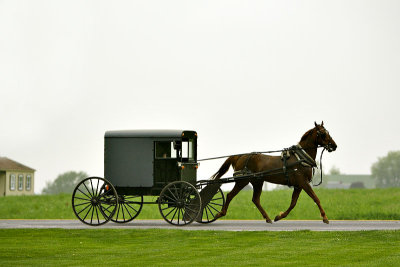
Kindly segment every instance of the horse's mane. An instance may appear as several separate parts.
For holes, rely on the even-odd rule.
[[[308,130],[302,137],[300,141],[300,142],[304,141],[311,135],[315,128]]]

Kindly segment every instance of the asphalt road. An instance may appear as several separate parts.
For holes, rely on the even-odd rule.
[[[351,231],[374,230],[400,230],[400,221],[358,221],[352,220],[340,221],[332,220],[329,224],[325,224],[321,221],[307,220],[284,220],[272,224],[268,224],[261,220],[221,220],[208,224],[200,224],[195,222],[189,225],[179,227],[171,225],[163,220],[135,220],[125,224],[117,224],[112,222],[96,227],[86,225],[77,220],[31,220],[18,219],[14,220],[0,220],[0,229],[19,229],[23,228],[42,229],[56,228],[69,229],[159,229],[199,230],[228,231],[296,231],[300,230],[321,231]]]

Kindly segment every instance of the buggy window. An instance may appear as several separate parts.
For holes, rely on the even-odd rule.
[[[174,143],[171,141],[159,141],[155,142],[155,158],[161,159],[162,158],[177,158],[177,151],[174,146]]]
[[[193,140],[189,140],[187,141],[183,141],[182,144],[182,158],[184,159],[188,159],[190,161],[194,160],[195,155],[194,148],[194,144]]]

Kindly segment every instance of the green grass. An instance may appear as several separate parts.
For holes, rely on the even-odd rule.
[[[101,229],[96,228],[88,230],[30,229],[0,230],[0,266],[182,266],[282,266],[286,265],[299,266],[395,266],[400,262],[400,231],[335,232],[311,232],[307,231],[289,232],[224,232],[202,231],[166,230]]]
[[[400,189],[392,188],[390,189],[368,189],[334,190],[321,189],[315,190],[329,219],[344,220],[348,219],[361,220],[400,220]],[[75,219],[71,204],[71,195],[65,194],[63,195],[52,195],[9,197],[4,197],[0,198],[0,219]],[[262,219],[262,217],[252,201],[252,191],[242,191],[238,195],[231,203],[227,215],[224,219]],[[290,203],[292,190],[278,190],[274,191],[263,192],[260,202],[272,219],[281,211],[285,211],[288,207]],[[305,192],[302,192],[296,206],[286,219],[319,219],[319,211],[317,207]],[[141,213],[137,219],[162,219],[157,205],[144,205]],[[146,201],[156,201],[157,197],[147,197]]]

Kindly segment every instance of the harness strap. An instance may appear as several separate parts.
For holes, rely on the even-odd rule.
[[[295,145],[297,146],[293,146],[293,151],[296,157],[299,161],[302,160],[303,160],[301,164],[304,166],[309,167],[313,167],[311,168],[317,167],[317,165],[314,159],[302,148],[300,144]]]
[[[287,186],[290,187],[291,187],[291,185],[289,177],[287,170],[287,158],[291,157],[290,156],[290,154],[289,149],[285,149],[282,153],[283,167],[283,172],[285,176],[287,182]]]
[[[250,154],[249,154],[246,160],[244,168],[240,170],[234,172],[233,175],[233,176],[246,175],[252,173],[247,167],[249,161],[252,156],[256,154],[260,154],[258,153],[254,152]]]

